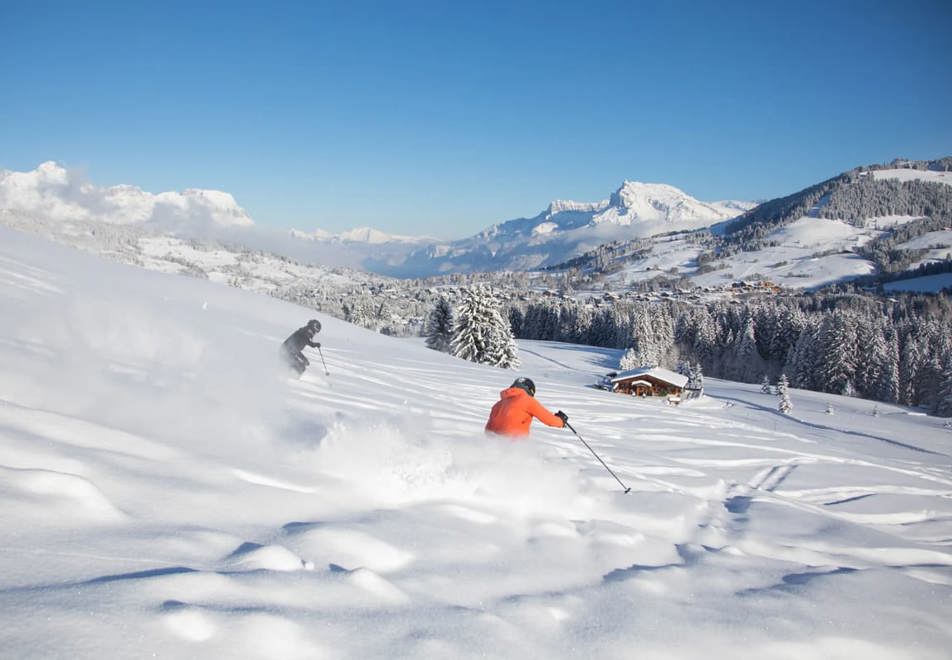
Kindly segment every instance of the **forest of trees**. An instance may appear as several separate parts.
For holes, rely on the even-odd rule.
[[[847,185],[834,187],[818,212],[819,217],[840,219],[863,228],[867,219],[892,215],[917,216],[949,219],[952,215],[952,186],[942,183],[915,180],[902,182],[895,179],[878,180],[868,175],[858,176]]]
[[[766,374],[772,381],[784,372],[794,387],[924,407],[934,414],[952,417],[952,304],[947,297],[908,296],[892,300],[852,294],[817,294],[775,298],[763,298],[742,303],[727,301],[698,306],[672,301],[657,303],[621,302],[593,309],[573,301],[545,302],[509,306],[508,317],[518,338],[552,340],[628,349],[644,364],[675,368],[679,362],[699,363],[705,375],[752,383],[760,382]]]

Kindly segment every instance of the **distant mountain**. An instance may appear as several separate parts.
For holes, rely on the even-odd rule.
[[[607,242],[649,236],[673,231],[705,227],[735,217],[753,207],[752,203],[733,201],[703,203],[671,185],[625,181],[607,200],[592,202],[556,200],[537,216],[512,220],[492,226],[470,238],[427,246],[411,252],[401,264],[367,263],[368,267],[379,272],[399,276],[423,276],[451,272],[474,272],[496,270],[527,270],[556,264]]]
[[[336,234],[320,229],[309,233],[294,229],[290,230],[290,235],[298,239],[332,243],[352,243],[374,245],[381,245],[391,243],[410,244],[433,243],[439,239],[423,236],[411,236],[390,234],[371,227],[359,227]]]
[[[730,221],[711,226],[708,231],[693,231],[607,243],[558,265],[555,269],[575,268],[587,273],[606,277],[614,290],[660,277],[681,282],[682,286],[724,287],[738,280],[768,280],[787,288],[813,288],[856,279],[869,286],[926,269],[930,275],[952,269],[952,187],[952,157],[931,161],[898,160],[887,164],[858,167],[790,195],[765,202]]]

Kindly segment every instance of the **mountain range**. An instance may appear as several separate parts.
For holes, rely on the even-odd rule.
[[[191,189],[153,194],[132,185],[96,186],[75,171],[49,160],[30,172],[0,171],[0,209],[34,217],[44,222],[97,221],[117,225],[135,225],[156,233],[170,233],[183,238],[214,238],[283,254],[306,262],[337,266],[360,267],[384,275],[415,277],[452,272],[473,272],[495,270],[524,270],[554,265],[606,242],[701,227],[732,218],[755,206],[747,201],[701,202],[671,185],[626,181],[605,200],[590,202],[555,200],[533,218],[519,218],[493,225],[471,237],[447,242],[424,236],[393,235],[368,226],[334,234],[325,230],[281,232],[257,225],[230,193],[213,190]]]
[[[199,239],[287,256],[303,264],[364,269],[384,276],[409,277],[492,271],[578,268],[607,278],[607,286],[619,289],[660,276],[690,279],[695,285],[719,287],[738,279],[768,279],[788,288],[811,288],[876,274],[893,274],[952,257],[952,158],[930,161],[902,161],[856,168],[787,196],[757,204],[741,201],[702,202],[671,185],[626,181],[604,200],[590,202],[555,200],[535,216],[497,223],[470,237],[447,242],[428,237],[392,235],[367,226],[335,234],[325,231],[276,230],[257,225],[230,193],[196,189],[152,194],[130,184],[101,188],[54,162],[45,162],[31,172],[0,171],[0,222],[20,228],[31,228],[63,239],[90,234],[89,224],[103,223],[141,235],[172,235],[184,240]]]
[[[755,203],[739,201],[701,202],[671,185],[625,181],[608,199],[596,202],[554,201],[543,211],[531,218],[518,218],[494,225],[471,237],[455,241],[426,245],[411,252],[401,264],[368,262],[368,268],[386,274],[404,277],[417,277],[452,272],[473,272],[499,270],[529,270],[555,265],[610,241],[624,240],[681,230],[696,229],[733,218],[754,207]]]

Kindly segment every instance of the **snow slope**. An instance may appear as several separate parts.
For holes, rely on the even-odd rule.
[[[628,496],[568,431],[536,427],[531,441],[515,444],[482,436],[486,412],[515,374],[466,363],[425,349],[420,341],[389,339],[326,317],[321,335],[329,377],[315,364],[301,381],[274,370],[278,343],[312,313],[277,300],[213,283],[125,267],[0,227],[0,530],[0,646],[5,657],[465,658],[469,657],[730,658],[946,658],[952,643],[952,435],[938,420],[903,409],[856,400],[794,390],[794,416],[776,415],[776,399],[753,387],[711,381],[706,399],[677,408],[602,392],[586,385],[618,363],[618,351],[543,342],[523,342],[521,372],[536,379],[542,403],[568,412],[575,427],[632,489]]]
[[[915,292],[936,293],[944,289],[952,290],[952,273],[941,273],[943,274],[929,275],[884,283],[883,288],[885,292]]]
[[[916,180],[921,181],[943,183],[952,185],[952,172],[927,170],[922,170],[910,168],[896,168],[890,169],[871,170],[874,179],[880,180],[895,179],[901,181],[911,181]]]
[[[769,280],[789,289],[808,289],[872,273],[875,269],[873,263],[855,253],[855,249],[883,233],[877,229],[856,227],[837,220],[803,217],[770,233],[765,240],[776,244],[759,250],[739,252],[717,262],[712,271],[699,272],[697,258],[704,249],[684,234],[656,238],[644,256],[630,263],[607,279],[619,287],[660,276],[685,275],[696,285],[708,287],[725,287],[738,280]]]

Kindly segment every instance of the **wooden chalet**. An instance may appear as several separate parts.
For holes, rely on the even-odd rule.
[[[643,367],[621,372],[612,372],[603,377],[600,386],[612,392],[637,396],[655,396],[680,397],[689,382],[687,377],[672,371],[658,367]]]

